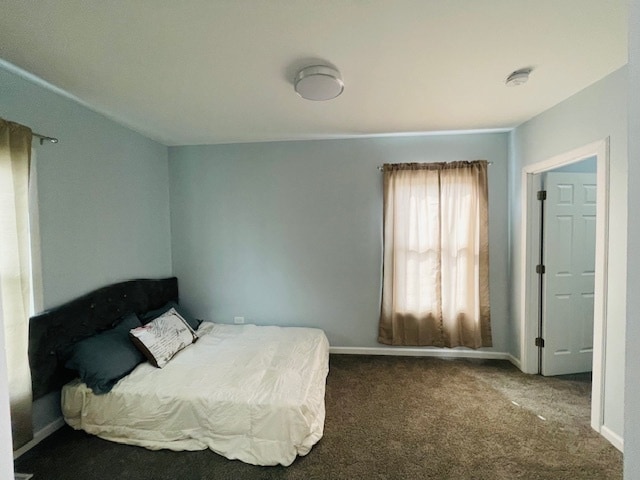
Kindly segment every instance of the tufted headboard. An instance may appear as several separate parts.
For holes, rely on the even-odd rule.
[[[64,368],[65,354],[73,344],[80,340],[112,327],[119,322],[120,318],[129,313],[140,314],[160,307],[170,301],[178,301],[178,282],[176,277],[157,280],[139,279],[113,284],[91,292],[71,301],[30,318],[29,331],[29,357],[32,379],[33,398],[37,399],[50,392],[58,390],[66,383],[75,377],[74,373]]]

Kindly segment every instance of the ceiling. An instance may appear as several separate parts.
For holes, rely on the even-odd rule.
[[[3,0],[0,18],[0,58],[56,86],[95,110],[165,145],[209,144],[321,138],[342,138],[382,134],[513,128],[598,80],[627,63],[627,2],[623,0],[216,0],[37,0]],[[295,94],[292,80],[299,69],[320,62],[339,68],[346,86],[343,95],[325,102],[306,101]],[[521,87],[505,87],[505,79],[513,70],[532,66],[530,81]]]

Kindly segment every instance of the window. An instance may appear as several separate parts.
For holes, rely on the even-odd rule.
[[[475,348],[491,345],[488,275],[487,161],[426,164],[392,164],[384,166],[384,258],[383,297],[379,331],[379,342],[394,345],[465,346]]]

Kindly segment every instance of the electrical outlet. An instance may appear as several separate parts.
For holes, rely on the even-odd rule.
[[[245,317],[237,316],[235,317],[234,318],[234,323],[237,324],[244,324],[245,319],[243,318]]]

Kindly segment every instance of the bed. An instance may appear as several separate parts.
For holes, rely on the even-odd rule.
[[[290,465],[298,455],[306,455],[323,435],[325,413],[324,402],[325,384],[328,371],[328,342],[322,330],[310,328],[219,324],[205,321],[196,326],[197,341],[181,350],[162,368],[157,368],[145,360],[116,382],[107,393],[97,394],[65,367],[75,346],[105,335],[123,325],[132,314],[148,321],[147,313],[178,300],[177,278],[159,280],[138,280],[111,285],[32,318],[30,324],[30,355],[34,398],[62,388],[61,404],[65,420],[70,426],[112,441],[154,449],[193,450],[209,449],[226,457],[257,465]]]

